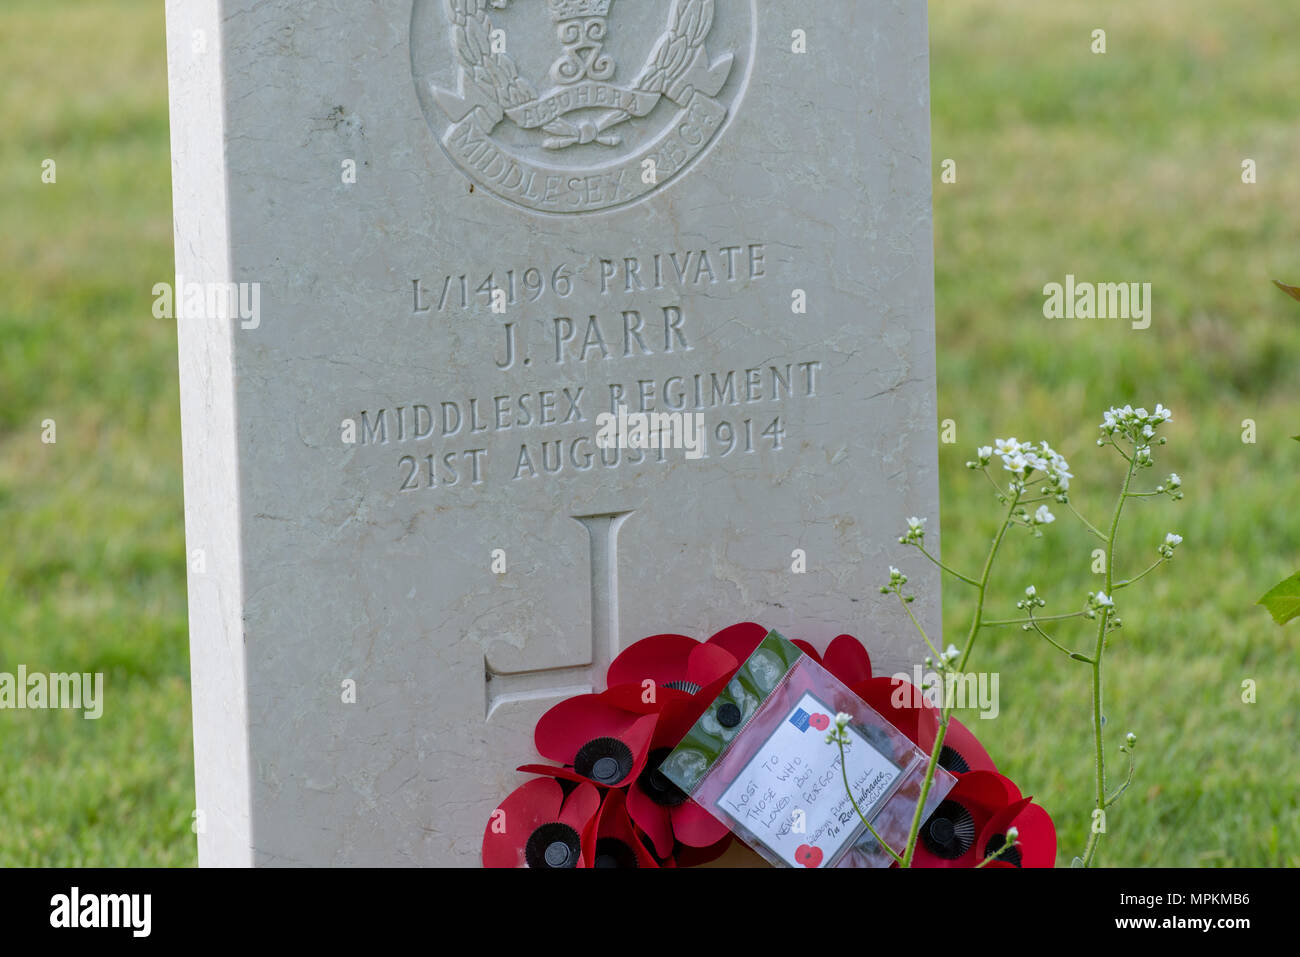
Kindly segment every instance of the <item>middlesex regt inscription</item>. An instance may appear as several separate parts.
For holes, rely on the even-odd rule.
[[[513,266],[481,275],[466,271],[412,279],[407,309],[441,326],[451,321],[470,321],[495,331],[462,337],[466,353],[450,359],[495,371],[504,381],[517,382],[522,372],[537,384],[529,388],[409,396],[410,401],[356,412],[358,445],[393,454],[393,487],[400,492],[531,480],[603,469],[648,467],[676,460],[682,453],[673,449],[602,447],[596,440],[598,415],[624,412],[703,415],[702,459],[785,450],[790,439],[784,411],[789,403],[814,403],[823,387],[824,363],[820,355],[774,358],[769,353],[722,367],[691,362],[701,337],[716,337],[730,322],[759,326],[773,317],[736,315],[725,307],[726,292],[774,282],[765,242],[744,242],[703,249],[617,257],[596,256],[584,262]],[[640,374],[622,375],[619,370],[635,364]],[[663,305],[665,293],[682,294]]]

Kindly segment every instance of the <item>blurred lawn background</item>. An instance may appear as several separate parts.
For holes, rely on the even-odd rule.
[[[1149,481],[1179,471],[1187,499],[1130,502],[1116,569],[1120,578],[1146,568],[1168,529],[1186,536],[1175,562],[1121,595],[1124,625],[1108,649],[1107,730],[1116,782],[1123,768],[1113,750],[1127,730],[1140,734],[1136,783],[1110,814],[1103,865],[1300,865],[1300,772],[1295,745],[1300,697],[1300,622],[1279,629],[1253,601],[1300,563],[1300,511],[1293,503],[1299,449],[1300,307],[1270,286],[1271,277],[1300,283],[1300,51],[1293,12],[1272,0],[1144,0],[1140,2],[949,0],[931,6],[940,417],[956,421],[958,443],[940,448],[945,560],[969,573],[978,569],[997,511],[986,484],[962,464],[995,436],[1049,441],[1072,461],[1076,505],[1097,524],[1108,518],[1124,462],[1092,445],[1101,411],[1112,404],[1168,405],[1176,415]],[[0,715],[0,865],[193,865],[195,858],[175,326],[151,316],[151,286],[173,276],[163,4],[152,0],[5,0],[0,18],[0,510],[0,669],[104,671],[108,707],[99,722],[69,712],[8,711]],[[973,667],[1001,673],[999,720],[965,715],[1001,766],[1055,816],[1064,866],[1085,842],[1093,773],[1087,666],[1066,660],[1039,638],[1006,628],[983,634]],[[1101,579],[1090,574],[1092,540],[1061,507],[1045,539],[1016,535],[996,578],[989,614],[1014,618],[1018,592],[1032,582],[1051,602],[1043,614],[1074,610]],[[1070,272],[1081,280],[1153,282],[1154,319],[1144,332],[1114,320],[1044,320],[1042,287]],[[944,592],[945,628],[955,640],[971,612],[964,585]],[[1093,632],[1077,623],[1056,632],[1063,643],[1087,651]],[[957,161],[957,183],[938,182],[942,159]],[[1091,31],[1106,29],[1108,53],[1090,53]],[[1240,182],[1244,158],[1258,163],[1258,184]],[[57,184],[40,183],[43,159],[57,161]],[[42,420],[56,420],[57,443],[41,443]],[[1257,703],[1242,703],[1243,680],[1257,681]],[[1242,443],[1242,421],[1257,422],[1257,443]],[[917,554],[899,549],[897,564],[913,568]]]

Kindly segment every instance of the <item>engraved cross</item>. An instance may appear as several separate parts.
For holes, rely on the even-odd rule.
[[[602,690],[609,665],[620,650],[618,606],[618,563],[617,540],[620,527],[632,511],[572,516],[586,528],[589,538],[589,556],[591,623],[591,661],[585,664],[511,672],[495,669],[485,654],[486,717],[490,719],[497,708],[506,703],[568,696]]]

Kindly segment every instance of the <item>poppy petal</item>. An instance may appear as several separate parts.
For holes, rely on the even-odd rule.
[[[732,675],[740,667],[741,661],[722,646],[704,643],[698,643],[689,656],[687,671],[687,679],[695,685],[704,686],[712,683],[722,677]]]
[[[922,827],[913,858],[914,866],[931,868],[973,868],[984,858],[980,851],[980,839],[988,822],[1001,810],[1019,798],[1020,794],[1013,782],[996,772],[974,771],[957,778],[957,783]],[[931,830],[932,826],[939,827],[938,818],[948,821],[941,831]],[[966,849],[956,853],[963,845]]]
[[[589,783],[589,779],[579,774],[571,768],[555,767],[547,765],[530,764],[517,767],[518,771],[526,773],[542,775],[552,778],[577,783]]]
[[[610,665],[607,674],[607,682],[610,686],[628,683],[639,685],[646,679],[653,680],[658,686],[666,686],[672,683],[687,680],[687,663],[691,652],[701,643],[693,638],[674,634],[662,634],[641,639],[622,651]]]
[[[864,646],[853,636],[844,634],[835,638],[828,646],[822,658],[823,666],[846,685],[852,685],[871,678],[871,666],[869,656]]]
[[[698,848],[679,843],[673,855],[680,867],[695,867],[710,863],[723,856],[733,846],[734,836],[729,832],[723,839],[708,847]]]
[[[973,770],[997,771],[995,765],[985,749],[972,732],[955,717],[951,717],[944,742],[944,749],[951,748],[965,765],[965,771],[947,767],[949,771],[958,774]]]
[[[717,843],[725,837],[729,830],[727,826],[694,801],[688,800],[671,811],[671,820],[674,834],[679,842],[690,847],[707,847]]]
[[[558,820],[564,799],[563,791],[558,783],[550,778],[535,778],[511,792],[492,814],[485,829],[481,860],[486,868],[517,868],[525,866],[525,848],[530,836],[540,825]]]
[[[687,700],[674,702],[666,706],[661,716],[660,726],[655,738],[656,746],[676,746],[717,697],[724,690],[731,679],[731,675],[725,675],[703,688]]]
[[[792,644],[799,648],[803,653],[819,664],[823,664],[823,660],[821,655],[812,644],[802,639],[791,639]]]
[[[584,867],[596,867],[597,855],[602,841],[611,839],[620,843],[633,855],[637,867],[658,868],[653,855],[644,847],[626,811],[626,792],[620,789],[613,789],[606,792],[599,811],[592,819],[583,835],[583,849]]]
[[[708,639],[708,644],[717,645],[730,652],[737,661],[742,663],[747,660],[768,633],[768,629],[754,622],[743,622],[723,629]]]
[[[659,719],[659,715],[651,714],[638,719],[621,738],[633,751],[634,761],[633,766],[626,776],[617,782],[614,786],[621,787],[635,780],[644,769],[650,749],[650,745]]]
[[[567,797],[559,815],[559,822],[566,824],[581,834],[601,807],[601,794],[591,782],[584,782]]]
[[[596,694],[583,694],[565,700],[552,707],[539,719],[535,731],[535,743],[539,754],[563,764],[572,765],[578,752],[587,742],[600,737],[620,738],[641,716],[618,707]]]
[[[1045,809],[1031,803],[1031,798],[1024,798],[1001,810],[990,819],[981,832],[978,850],[981,859],[988,855],[990,841],[997,837],[1003,838],[1008,828],[1015,826],[1019,833],[1017,847],[1003,856],[1010,864],[1033,868],[1051,868],[1055,866],[1057,839],[1054,824]]]
[[[637,787],[631,787],[627,793],[627,808],[629,816],[650,840],[658,857],[665,858],[672,854],[674,843],[673,831],[669,808],[656,804]]]
[[[957,783],[948,796],[951,800],[955,796],[968,806],[981,808],[990,817],[1004,808],[1022,799],[1022,794],[1013,781],[998,772],[981,770],[969,772],[958,777]]]
[[[861,681],[851,686],[851,690],[913,742],[920,749],[928,753],[932,750],[940,718],[939,712],[928,703],[920,689],[903,679],[882,676]]]
[[[602,700],[623,710],[639,714],[660,713],[669,701],[684,700],[691,698],[689,693],[660,685],[653,685],[648,688],[640,684],[626,683],[612,686],[600,694]]]

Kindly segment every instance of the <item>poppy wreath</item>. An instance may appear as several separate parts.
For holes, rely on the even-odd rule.
[[[486,867],[683,867],[707,863],[720,857],[734,840],[728,828],[660,773],[657,768],[768,634],[768,628],[746,621],[721,630],[704,642],[675,633],[650,636],[629,646],[609,665],[606,691],[575,696],[550,708],[537,723],[534,740],[539,754],[557,764],[526,764],[517,769],[533,776],[496,807],[485,828],[481,859]],[[973,733],[952,717],[938,763],[960,779],[921,829],[913,867],[973,867],[1001,849],[989,867],[1052,867],[1056,856],[1056,835],[1050,816],[1000,773]],[[931,751],[941,716],[916,687],[899,678],[872,677],[869,654],[857,639],[847,634],[836,637],[822,654],[804,640],[792,642],[843,682],[926,753]],[[1014,846],[1004,850],[1011,828],[1018,834]]]

